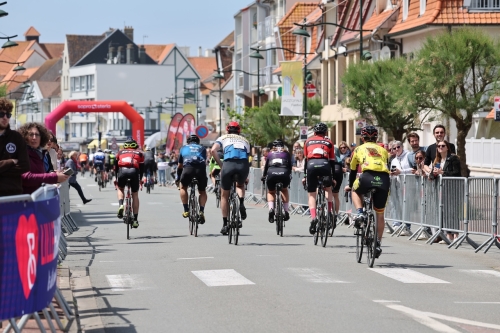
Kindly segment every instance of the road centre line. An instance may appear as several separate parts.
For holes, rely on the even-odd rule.
[[[380,303],[400,303],[400,301],[390,300],[373,300],[373,302]]]
[[[419,272],[410,269],[400,268],[368,268],[375,272],[403,283],[437,283],[448,284],[449,282],[429,276]]]
[[[193,258],[177,258],[177,260],[194,260],[209,259],[214,259],[214,257],[195,257]]]
[[[153,288],[145,286],[145,281],[142,275],[123,274],[121,275],[106,275],[106,279],[108,280],[108,283],[113,291],[140,290],[147,290]]]
[[[237,272],[233,269],[224,269],[220,270],[213,270],[191,271],[194,275],[208,286],[210,287],[223,286],[255,285],[255,283],[249,280]]]

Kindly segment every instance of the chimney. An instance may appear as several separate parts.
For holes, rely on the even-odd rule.
[[[198,57],[202,57],[203,56],[202,53],[202,48],[203,47],[199,46],[198,53]]]
[[[112,45],[110,42],[108,57],[108,62],[106,63],[111,64],[113,64],[113,60],[115,52],[115,48],[112,46],[110,45]]]
[[[117,55],[117,64],[125,63],[124,62],[124,55],[125,57],[124,51],[123,53],[124,47],[122,46],[118,46]]]
[[[205,52],[205,57],[210,57],[212,52],[212,50],[210,49],[206,49]]]
[[[139,48],[139,63],[141,64],[145,64],[146,62],[146,53],[144,45],[141,45]]]
[[[134,34],[134,30],[132,26],[125,26],[124,30],[124,34],[132,41],[134,40],[133,35]]]
[[[129,64],[133,64],[135,60],[135,55],[134,44],[127,44],[127,48],[126,52],[127,62],[125,63]]]

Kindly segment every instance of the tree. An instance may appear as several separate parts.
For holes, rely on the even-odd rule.
[[[428,96],[423,107],[435,109],[443,115],[454,120],[457,128],[457,152],[460,157],[463,177],[467,174],[465,141],[473,123],[474,114],[486,108],[491,108],[491,96],[499,89],[500,72],[498,66],[500,62],[500,45],[478,28],[460,28],[437,36],[428,38],[417,55],[415,70],[415,82],[422,94]]]
[[[238,114],[232,110],[228,112],[230,118],[237,120],[240,124],[242,129],[242,134],[246,136],[252,144],[264,146],[278,138],[291,144],[300,138],[299,128],[302,124],[302,117],[280,116],[281,106],[281,100],[276,99],[267,102],[260,108],[256,107],[246,108],[244,114]],[[308,99],[308,124],[313,125],[319,117],[321,113],[322,105],[319,99]]]
[[[6,97],[7,95],[7,84],[2,84],[4,85],[0,85],[0,97]]]
[[[419,100],[411,81],[407,77],[412,71],[413,64],[408,62],[403,58],[373,62],[363,62],[349,66],[342,80],[345,85],[346,94],[345,105],[360,112],[361,117],[382,128],[396,139],[402,141],[406,132],[418,130],[421,120],[426,117],[427,113],[421,113]]]

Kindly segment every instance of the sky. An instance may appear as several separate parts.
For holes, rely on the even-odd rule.
[[[7,4],[3,5],[0,9],[5,11],[10,15],[0,18],[0,36],[7,36],[18,35],[14,40],[24,40],[24,34],[31,25],[41,33],[40,42],[64,43],[66,34],[97,35],[104,33],[109,27],[123,29],[125,25],[134,27],[134,41],[138,44],[167,44],[174,43],[180,46],[190,46],[191,56],[196,56],[200,45],[204,50],[212,49],[234,29],[234,15],[241,9],[250,4],[252,0],[143,0],[139,1],[123,0],[7,0]]]

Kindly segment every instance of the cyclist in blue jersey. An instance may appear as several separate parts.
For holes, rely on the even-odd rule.
[[[105,155],[100,147],[94,155],[93,158],[94,167],[96,171],[96,175],[97,177],[97,173],[101,173],[101,180],[105,181],[104,180],[104,169],[105,159]],[[98,184],[101,185],[103,184]]]
[[[223,227],[220,232],[224,235],[228,234],[227,219],[229,206],[228,201],[230,191],[233,181],[233,177],[236,177],[237,187],[236,191],[240,200],[240,211],[241,219],[245,220],[247,216],[246,209],[244,205],[245,191],[244,185],[249,173],[249,162],[248,158],[250,151],[250,143],[242,136],[240,136],[240,125],[236,122],[232,121],[227,125],[226,130],[227,134],[222,136],[217,139],[212,148],[212,155],[222,169],[220,176],[221,188],[221,208],[223,220]],[[224,167],[217,153],[219,149],[223,149],[224,159]],[[239,228],[243,227],[240,222]]]
[[[199,137],[195,135],[192,135],[187,138],[187,144],[180,149],[178,163],[177,174],[181,184],[180,191],[180,196],[184,211],[182,215],[185,219],[190,216],[188,202],[188,188],[193,178],[197,178],[198,186],[200,211],[199,214],[199,224],[205,224],[204,210],[207,199],[206,188],[208,180],[206,170],[206,165],[207,155],[206,148],[200,145],[200,141]]]

